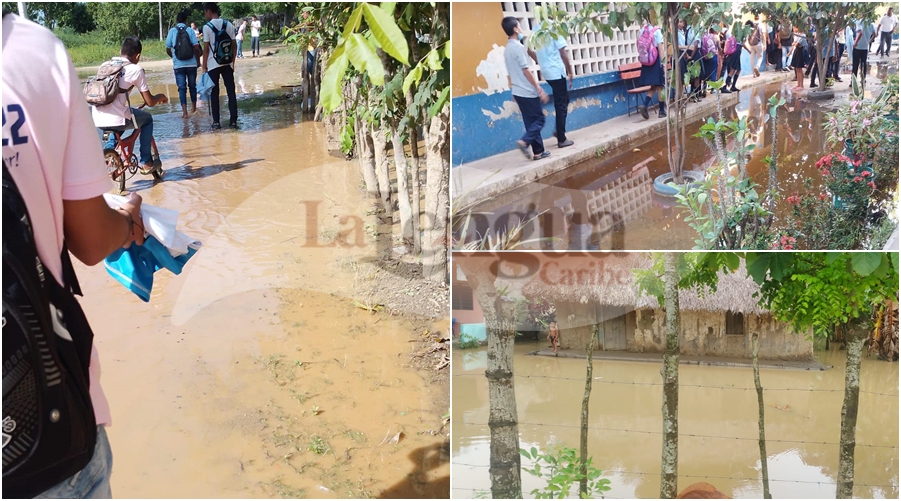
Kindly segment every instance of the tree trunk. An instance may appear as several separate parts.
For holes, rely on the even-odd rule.
[[[446,283],[448,275],[447,266],[448,261],[449,175],[450,167],[449,106],[445,106],[443,110],[431,120],[427,135],[429,148],[427,152],[427,178],[425,200],[426,225],[423,246],[423,276],[428,280],[439,283]]]
[[[422,252],[421,237],[421,197],[419,141],[419,136],[418,127],[420,122],[417,116],[410,112],[414,103],[413,98],[414,94],[412,86],[408,90],[405,97],[408,115],[410,119],[409,129],[409,141],[411,149],[412,185],[413,237],[413,254],[418,255]],[[415,33],[411,32],[409,41],[414,62],[419,60],[418,43]]]
[[[683,98],[684,88],[681,70],[681,60],[678,39],[678,15],[680,4],[667,4],[667,21],[671,46],[675,49],[672,56],[673,66],[672,70],[675,75],[675,99],[670,104],[668,112],[673,118],[673,127],[671,128],[667,117],[668,159],[674,182],[681,186],[684,182],[683,176],[685,127],[683,118],[685,102]],[[664,97],[669,100],[669,75],[665,75],[665,84],[664,91],[668,94]]]
[[[411,125],[410,135],[409,133],[412,159],[412,185],[413,237],[414,255],[419,255],[422,251],[421,217],[422,209],[420,173],[419,137],[417,129],[418,122],[414,120]]]
[[[596,339],[598,335],[598,324],[595,324],[587,346],[586,353],[587,362],[586,367],[586,374],[585,391],[583,397],[581,415],[580,454],[580,495],[583,499],[587,498],[588,492],[587,466],[588,460],[588,435],[589,401],[592,386],[593,366],[593,352]]]
[[[377,200],[379,196],[378,177],[377,179],[375,158],[373,152],[373,141],[367,125],[364,125],[358,113],[355,117],[355,135],[359,148],[359,160],[362,176],[364,180],[367,193],[369,195],[368,200]]]
[[[759,334],[755,330],[752,334],[753,364],[753,370],[756,392],[757,392],[759,413],[758,421],[759,431],[759,445],[761,464],[761,470],[763,486],[763,493],[764,499],[772,499],[769,487],[768,466],[767,459],[765,435],[765,410],[763,394],[763,389],[760,381],[759,370],[759,360],[758,356],[759,350]]]
[[[379,191],[381,201],[386,214],[389,219],[393,218],[393,203],[391,195],[392,193],[391,189],[387,149],[386,128],[382,125],[377,126],[373,123],[372,130],[372,137]]]
[[[836,499],[850,499],[853,493],[854,475],[854,458],[856,441],[855,437],[858,411],[861,357],[863,345],[868,335],[869,317],[863,316],[848,323],[846,331],[847,356],[845,380],[845,390],[842,410],[839,466]]]
[[[519,446],[518,422],[513,377],[513,363],[515,331],[515,302],[499,295],[495,286],[496,275],[491,272],[491,258],[470,257],[458,260],[483,311],[487,328],[488,348],[488,365],[486,373],[489,392],[490,465],[489,471],[492,499],[517,499],[522,498],[521,469]]]
[[[663,360],[662,374],[663,378],[663,426],[662,465],[660,497],[666,499],[674,499],[677,494],[678,436],[678,380],[680,319],[677,268],[680,254],[670,252],[665,254],[664,261],[666,344]]]
[[[413,213],[410,201],[410,191],[408,182],[409,174],[406,156],[404,150],[404,145],[396,122],[392,120],[390,127],[395,166],[398,188],[398,192],[397,196],[401,228],[401,233],[405,243],[412,240],[413,236]]]

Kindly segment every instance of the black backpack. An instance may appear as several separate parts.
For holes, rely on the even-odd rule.
[[[68,252],[64,247],[61,255],[65,287],[61,286],[50,272],[45,270],[37,253],[31,222],[24,201],[4,162],[2,181],[3,210],[2,267],[3,402],[2,438],[3,472],[2,488],[4,497],[32,498],[81,471],[92,460],[96,439],[97,427],[89,390],[89,367],[93,334],[74,294],[81,294]]]
[[[235,42],[227,31],[228,22],[222,19],[221,28],[217,30],[211,20],[208,24],[214,34],[214,40],[212,44],[212,52],[215,60],[220,66],[229,65],[234,62],[235,52]]]
[[[176,26],[177,33],[174,50],[176,58],[180,60],[190,60],[195,59],[195,51],[189,35],[186,26]]]

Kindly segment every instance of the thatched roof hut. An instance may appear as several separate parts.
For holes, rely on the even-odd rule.
[[[531,300],[541,299],[554,303],[561,336],[560,346],[565,349],[584,349],[588,339],[597,332],[596,349],[610,351],[661,352],[665,344],[665,314],[655,297],[639,293],[633,270],[649,269],[652,264],[647,253],[603,253],[597,254],[542,256],[539,270],[522,289],[523,296]],[[810,360],[813,349],[811,332],[798,333],[788,324],[777,320],[771,312],[759,305],[756,296],[760,289],[747,274],[743,262],[734,273],[720,273],[716,292],[698,288],[680,291],[681,330],[680,335],[680,351],[687,355],[708,355],[728,357],[751,357],[751,333],[759,334],[761,358],[798,360]]]
[[[650,268],[652,264],[649,256],[644,253],[628,253],[620,257],[608,257],[593,265],[579,262],[578,257],[564,265],[547,267],[542,274],[534,276],[522,289],[524,296],[530,299],[542,299],[554,302],[595,303],[619,307],[660,309],[656,297],[639,294],[633,270]],[[770,312],[759,305],[755,294],[759,292],[759,286],[747,275],[743,260],[739,269],[732,273],[718,273],[719,280],[716,292],[696,289],[680,291],[680,309],[686,311],[732,311],[747,314],[762,314]],[[593,277],[586,273],[581,274],[581,282],[578,278],[580,269],[595,272]],[[582,265],[586,265],[595,270],[588,270]],[[566,279],[573,276],[572,284]]]

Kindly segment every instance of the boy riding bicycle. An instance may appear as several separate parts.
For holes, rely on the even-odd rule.
[[[101,137],[103,129],[126,130],[137,126],[141,130],[138,138],[140,167],[143,173],[150,173],[154,168],[151,147],[153,132],[153,118],[149,112],[130,107],[128,95],[133,87],[137,87],[146,105],[151,107],[169,101],[165,94],[152,95],[149,91],[144,70],[138,64],[142,50],[142,44],[136,36],[129,36],[123,41],[120,52],[121,56],[112,59],[123,63],[123,69],[119,76],[119,87],[121,91],[109,105],[91,107],[94,125],[100,129]],[[104,148],[115,148],[115,137],[111,135]]]

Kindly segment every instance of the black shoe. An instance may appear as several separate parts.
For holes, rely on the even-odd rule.
[[[237,122],[235,121],[233,121],[229,123],[229,128],[236,129],[238,129],[239,128]]]
[[[221,126],[219,122],[214,122],[212,125],[212,129],[215,130],[217,130],[221,129]]]
[[[733,92],[738,92],[741,90],[734,85],[733,85],[730,90]]]
[[[726,94],[731,94],[732,92],[732,91],[725,87],[724,87],[720,89],[720,92]]]
[[[663,118],[667,117],[667,114],[665,110],[660,110],[658,113],[658,118]]]
[[[639,105],[638,110],[639,114],[645,119],[649,119],[649,113],[648,115],[647,107],[643,105]]]

